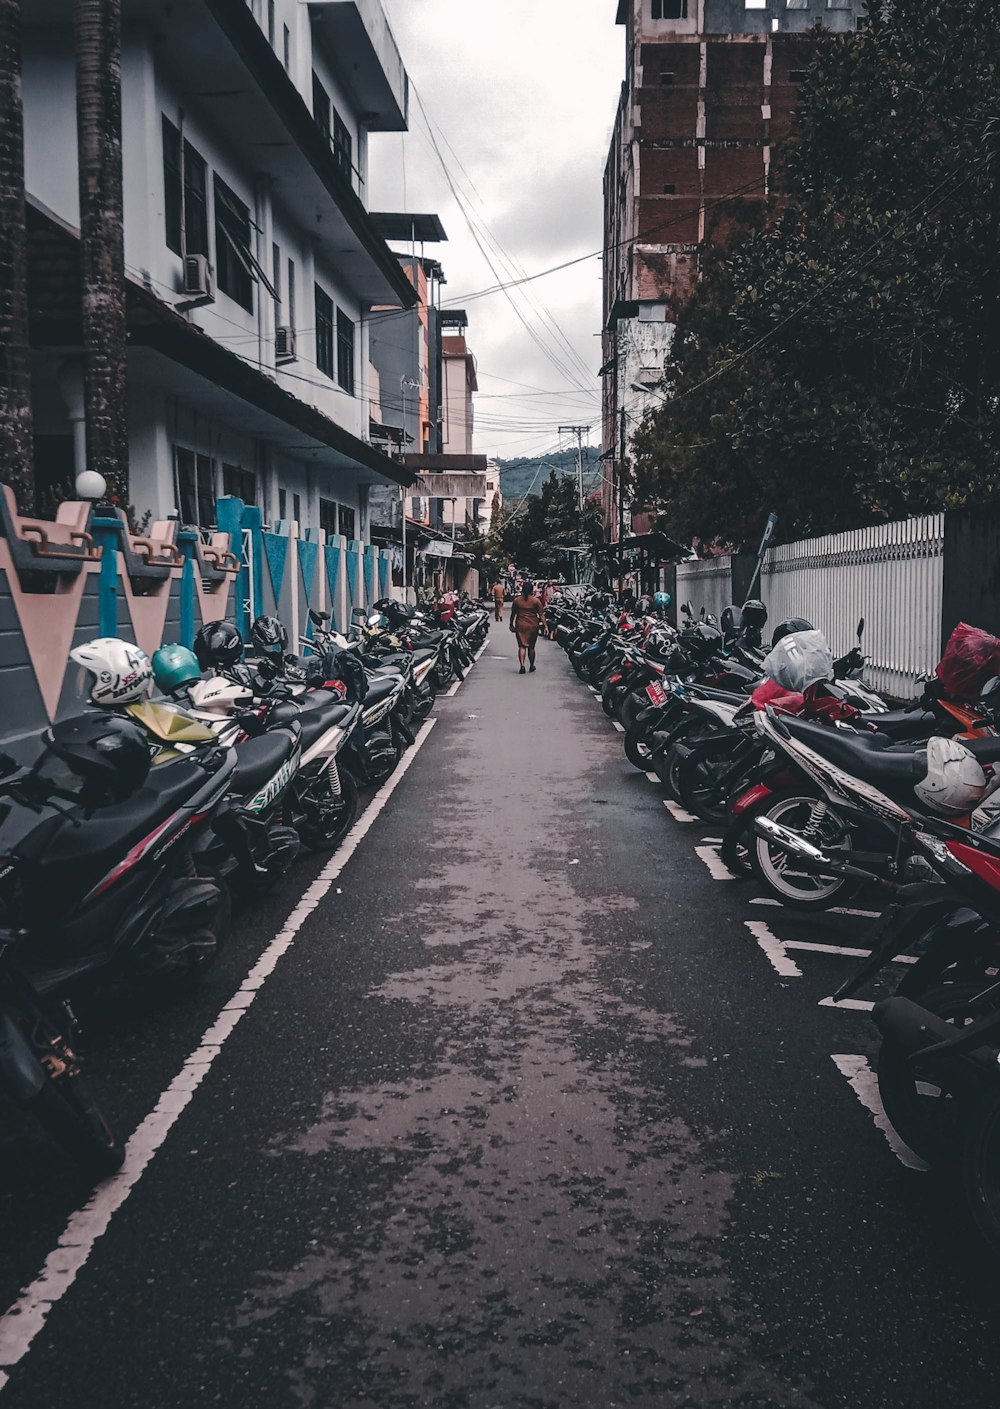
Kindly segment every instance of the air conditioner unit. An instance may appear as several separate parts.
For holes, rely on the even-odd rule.
[[[184,264],[184,293],[191,298],[211,299],[214,297],[214,282],[210,265],[206,256],[202,254],[185,255]]]
[[[291,327],[280,326],[275,328],[275,361],[278,365],[296,360],[295,333]]]

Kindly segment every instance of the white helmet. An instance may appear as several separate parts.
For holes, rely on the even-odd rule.
[[[927,770],[924,779],[914,787],[915,796],[932,811],[946,817],[964,816],[972,811],[984,797],[988,787],[988,779],[978,761],[958,739],[932,737],[928,742],[926,750]]]
[[[195,682],[188,690],[192,708],[196,711],[216,716],[226,716],[232,713],[238,708],[252,702],[253,694],[248,688],[224,677],[219,676]]]
[[[787,690],[802,693],[811,685],[821,680],[833,678],[833,660],[832,653],[823,633],[813,629],[793,632],[781,638],[764,659],[763,668],[766,676]]]
[[[149,696],[152,686],[152,669],[149,657],[136,645],[117,638],[98,638],[70,651],[70,658],[93,677],[92,683],[84,678],[84,688],[89,687],[89,697],[92,704],[111,707],[130,703]]]

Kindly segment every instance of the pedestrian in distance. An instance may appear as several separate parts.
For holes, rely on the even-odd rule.
[[[525,671],[525,660],[526,654],[530,665],[529,673],[534,673],[536,669],[535,656],[536,644],[540,627],[545,624],[544,607],[540,599],[534,594],[533,585],[529,579],[522,582],[520,593],[513,598],[511,605],[510,630],[517,635],[519,666],[519,673],[523,675]]]
[[[494,603],[495,620],[498,622],[502,621],[503,613],[503,608],[506,597],[505,589],[502,583],[498,581],[493,587],[492,592]]]

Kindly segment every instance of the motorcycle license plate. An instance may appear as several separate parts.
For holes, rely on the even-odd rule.
[[[646,692],[650,700],[653,705],[661,705],[666,703],[667,695],[663,687],[658,681],[654,681],[646,686]]]

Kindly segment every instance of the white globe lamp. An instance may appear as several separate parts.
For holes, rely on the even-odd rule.
[[[91,470],[85,470],[76,476],[75,485],[76,492],[81,499],[95,501],[103,499],[106,493],[107,487],[105,478],[98,472]]]

